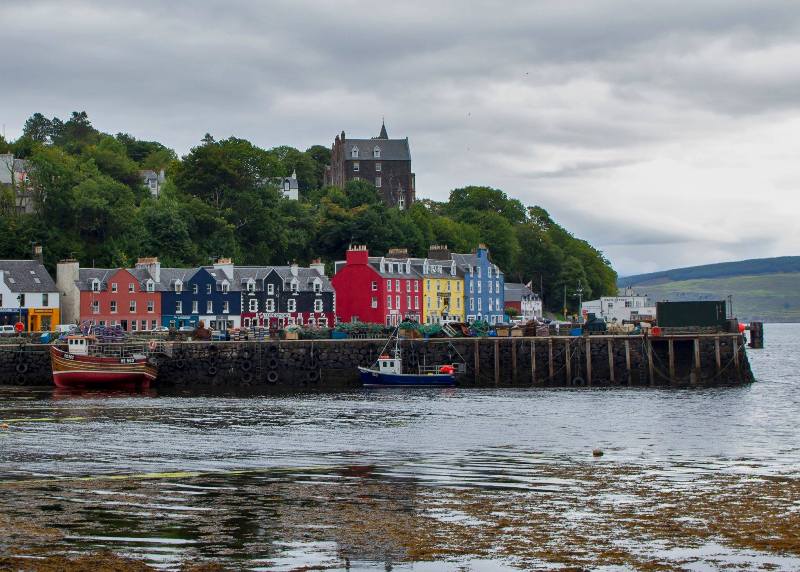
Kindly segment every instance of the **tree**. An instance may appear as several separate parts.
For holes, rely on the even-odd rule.
[[[306,149],[305,154],[313,161],[313,172],[314,180],[311,188],[322,188],[324,185],[324,177],[327,165],[330,165],[331,153],[331,149],[328,147],[320,145],[315,145]]]
[[[139,176],[136,163],[128,157],[125,146],[115,138],[108,136],[102,136],[97,144],[85,147],[83,154],[86,158],[91,158],[102,172],[132,188],[138,189],[143,185]]]
[[[41,113],[37,112],[27,119],[23,128],[23,136],[35,141],[42,142],[47,142],[53,136],[53,122],[49,119],[43,116]]]

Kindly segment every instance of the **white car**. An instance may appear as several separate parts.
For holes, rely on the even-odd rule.
[[[17,334],[13,325],[0,325],[0,336],[12,336]]]

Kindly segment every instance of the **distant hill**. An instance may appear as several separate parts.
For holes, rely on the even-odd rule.
[[[632,287],[636,290],[648,294],[653,301],[667,300],[697,300],[724,299],[732,295],[734,312],[740,319],[770,322],[800,322],[800,257],[778,257],[705,265],[619,278],[618,283],[620,287]]]

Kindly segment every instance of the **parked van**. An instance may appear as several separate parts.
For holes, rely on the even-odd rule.
[[[13,325],[0,325],[0,336],[13,336],[17,334]]]

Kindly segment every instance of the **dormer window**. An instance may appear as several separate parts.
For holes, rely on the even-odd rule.
[[[176,281],[174,287],[175,292],[178,293],[182,292],[182,282],[180,281]],[[179,310],[177,313],[181,313]]]
[[[93,279],[91,285],[91,290],[94,292],[99,292],[100,290],[100,284],[99,280],[95,279]]]
[[[313,288],[315,293],[320,293],[321,291],[321,282],[317,280],[315,282],[314,280]]]
[[[290,290],[293,292],[297,292],[298,290],[298,282],[296,279],[292,279],[291,283],[290,284]]]
[[[359,158],[359,150],[357,146],[354,146],[351,151],[351,154],[352,158]]]
[[[154,292],[154,283],[152,280],[148,280],[146,283],[146,288],[147,292]]]
[[[221,290],[224,294],[225,293],[229,292],[229,285],[227,282],[223,282],[222,285]]]
[[[253,280],[249,280],[247,284],[247,291],[250,292],[254,292],[255,290],[255,283]]]
[[[380,148],[377,146],[375,146],[373,150],[373,158],[380,158],[381,156]]]

